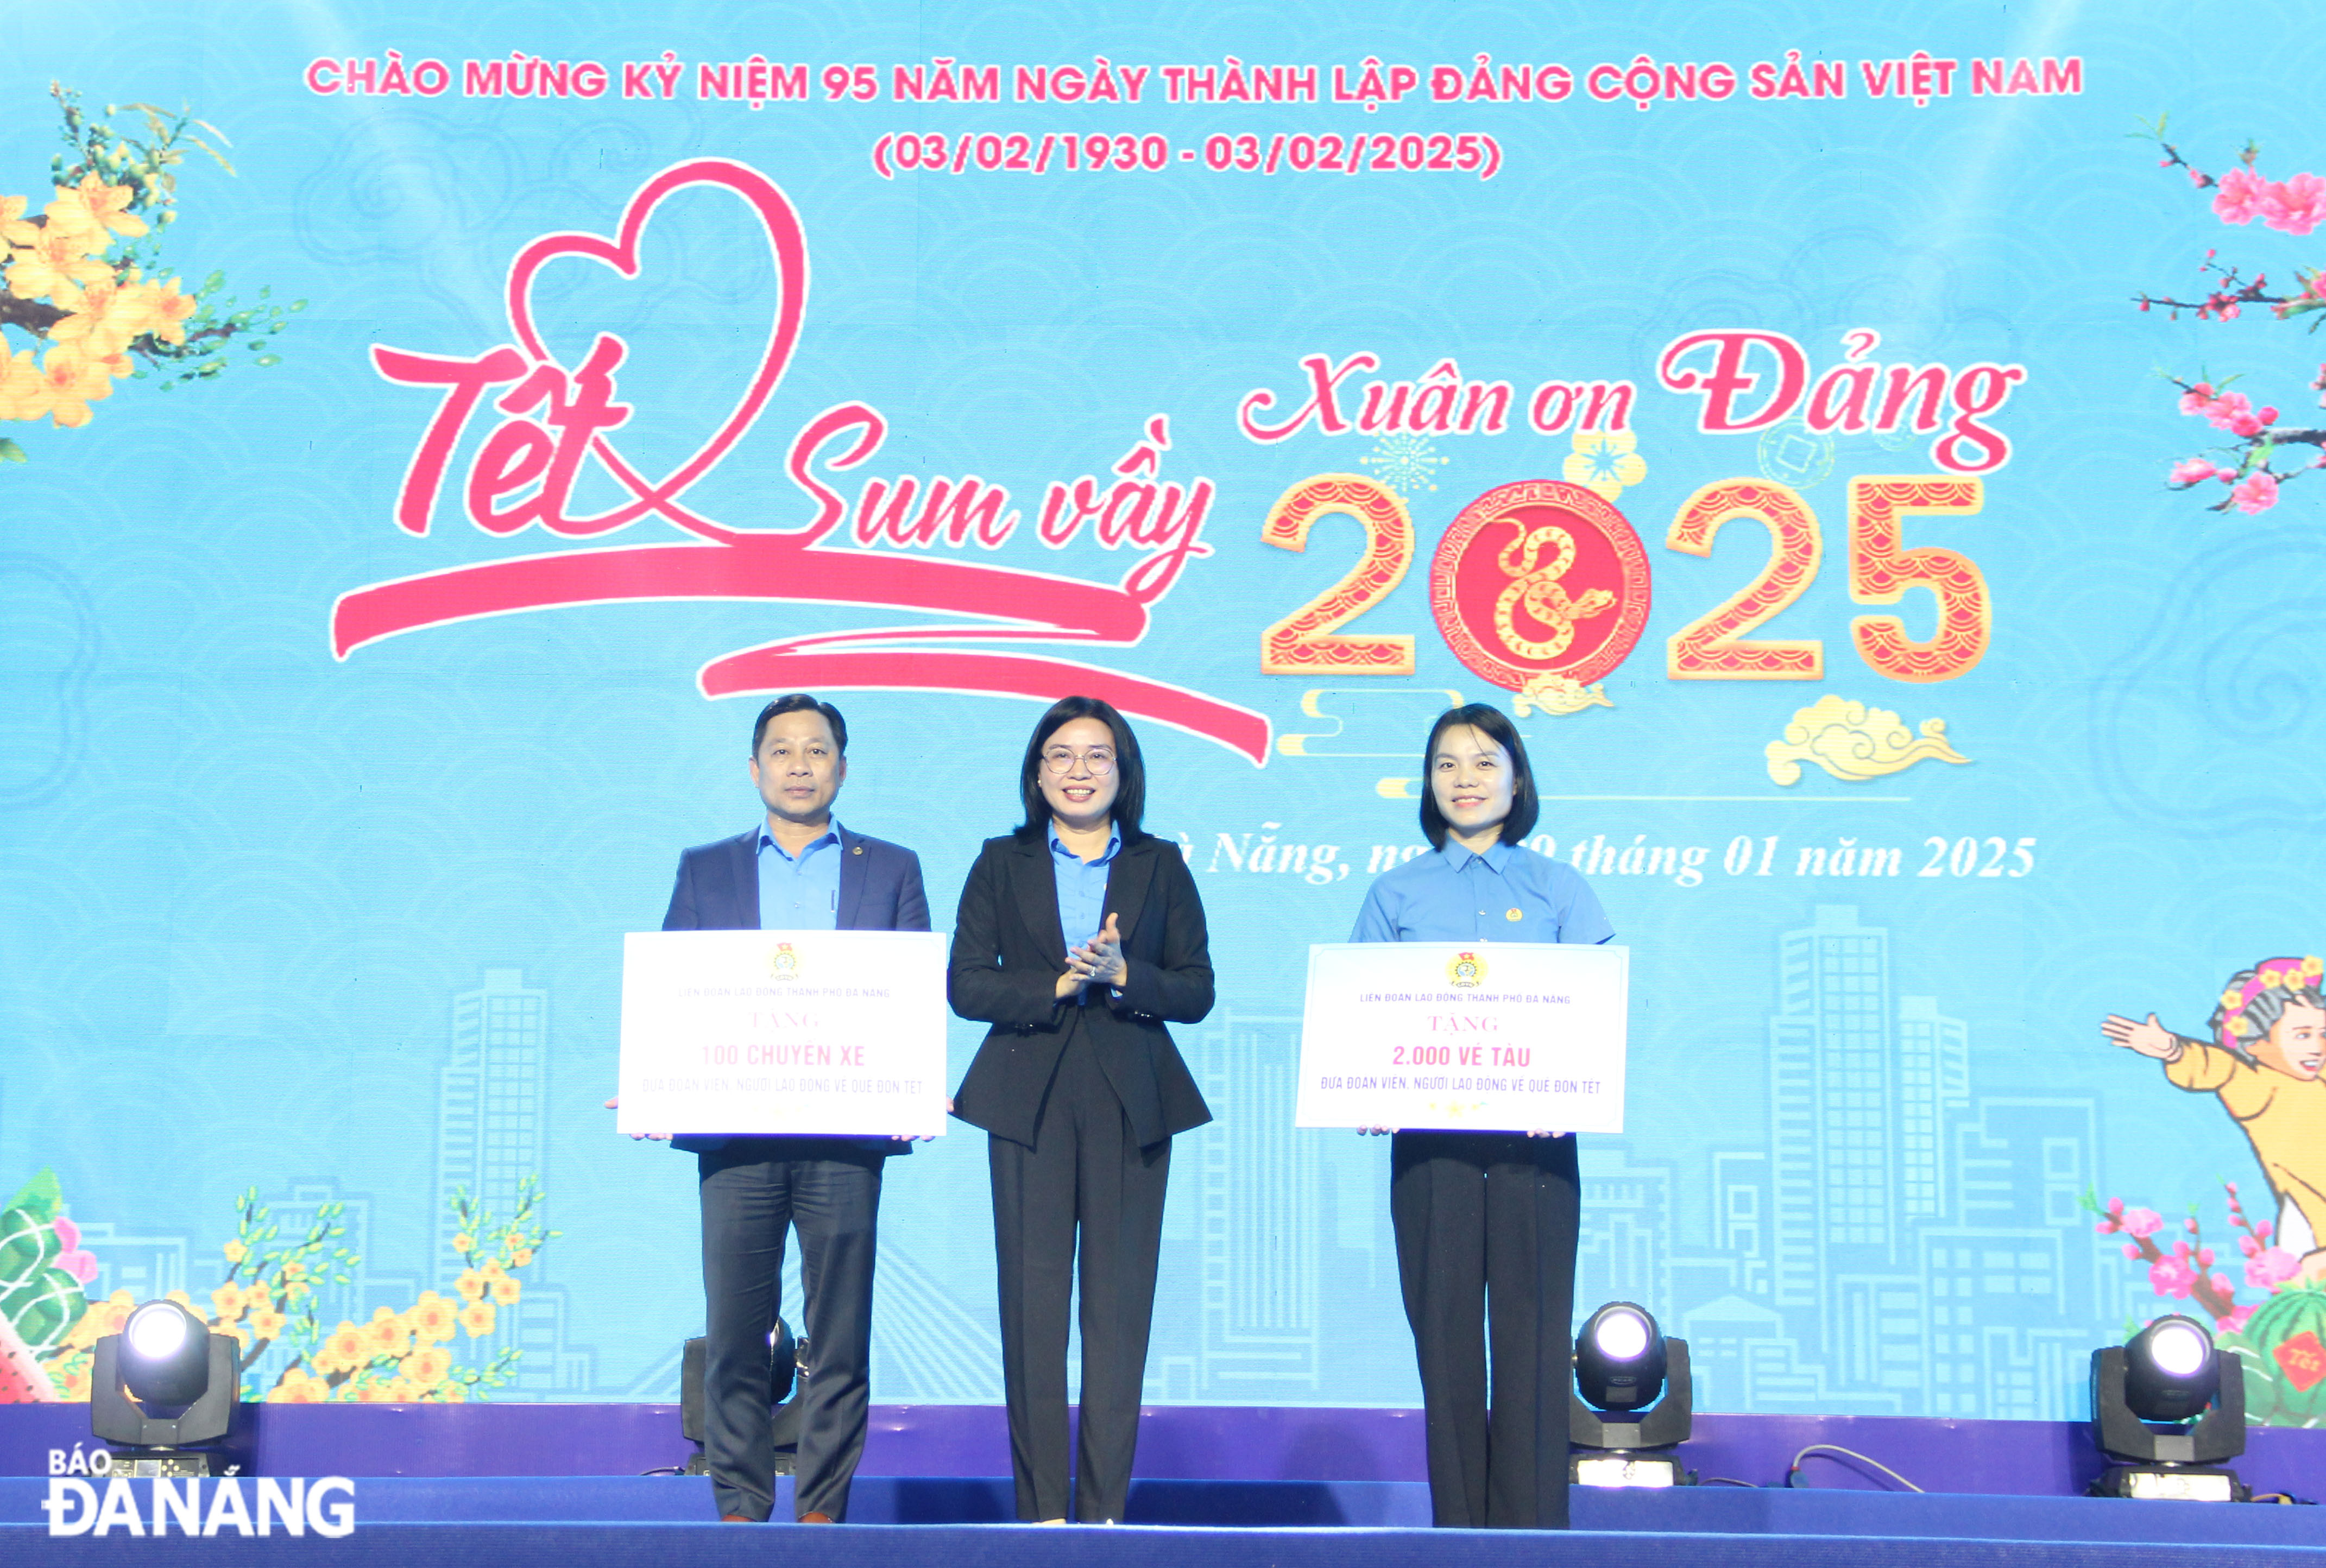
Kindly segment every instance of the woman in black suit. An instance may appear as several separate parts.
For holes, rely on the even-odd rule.
[[[1042,715],[1025,750],[1019,783],[1025,821],[1015,832],[986,841],[965,883],[951,950],[948,999],[957,1015],[992,1025],[954,1096],[954,1114],[989,1133],[1005,1381],[1019,1518],[1060,1522],[1070,1515],[1065,1367],[1069,1307],[1078,1248],[1083,1369],[1072,1517],[1092,1523],[1122,1518],[1134,1454],[1172,1137],[1212,1118],[1163,1022],[1199,1022],[1214,1000],[1204,912],[1178,847],[1141,831],[1144,773],[1137,741],[1123,718],[1103,700],[1069,696]]]

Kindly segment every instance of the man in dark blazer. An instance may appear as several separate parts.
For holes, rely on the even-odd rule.
[[[721,1517],[738,1523],[767,1520],[774,1500],[768,1340],[779,1309],[780,1275],[787,1229],[800,1233],[809,1366],[801,1400],[794,1509],[804,1524],[843,1521],[851,1479],[865,1442],[878,1204],[886,1155],[910,1151],[910,1142],[887,1138],[679,1136],[673,1145],[698,1154],[708,1338],[704,1397],[704,1448]],[[930,930],[917,857],[898,845],[852,832],[832,819],[831,806],[846,775],[846,722],[834,706],[796,692],[768,702],[754,726],[750,774],[766,810],[763,825],[683,853],[663,929]]]

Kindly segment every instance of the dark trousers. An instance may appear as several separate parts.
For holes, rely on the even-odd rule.
[[[1047,1090],[1032,1148],[999,1137],[989,1137],[1005,1383],[1019,1518],[1030,1521],[1070,1517],[1086,1522],[1122,1519],[1135,1451],[1170,1152],[1169,1139],[1142,1149],[1085,1036],[1077,1026],[1072,1032]],[[1079,1252],[1082,1356],[1080,1417],[1070,1511],[1065,1372],[1069,1303]]]
[[[1415,1132],[1396,1134],[1392,1146],[1391,1209],[1404,1303],[1415,1340],[1425,1404],[1427,1454],[1435,1523],[1439,1526],[1564,1528],[1568,1524],[1568,1480],[1573,1289],[1580,1203],[1575,1138],[1531,1139],[1514,1134]],[[1488,1398],[1488,1341],[1493,1366],[1491,1414]]]
[[[774,1455],[770,1431],[769,1336],[780,1310],[780,1280],[787,1229],[800,1235],[809,1374],[798,1395],[800,1421],[795,1474],[795,1510],[845,1518],[850,1486],[865,1442],[878,1206],[885,1156],[839,1139],[740,1138],[698,1155],[708,1328],[704,1396],[704,1447],[719,1512],[765,1520],[772,1508]]]

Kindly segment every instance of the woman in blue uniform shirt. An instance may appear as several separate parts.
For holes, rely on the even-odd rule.
[[[1391,1207],[1403,1299],[1415,1339],[1425,1406],[1427,1450],[1434,1521],[1438,1526],[1559,1528],[1567,1526],[1571,1332],[1579,1193],[1575,1137],[1558,1133],[1397,1131],[1392,1140]],[[1370,888],[1350,941],[1604,942],[1614,934],[1595,895],[1577,872],[1522,847],[1538,817],[1538,795],[1523,744],[1509,717],[1484,704],[1449,709],[1434,722],[1425,750],[1420,824],[1434,850],[1383,874]],[[1493,1372],[1491,1414],[1487,1381],[1489,1338]]]

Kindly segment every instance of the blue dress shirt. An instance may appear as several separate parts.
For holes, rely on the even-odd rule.
[[[1503,942],[1601,943],[1615,934],[1596,898],[1582,877],[1570,867],[1519,846],[1498,842],[1478,856],[1449,837],[1443,848],[1404,863],[1375,879],[1358,914],[1350,942]]]
[[[760,929],[766,930],[835,930],[842,853],[836,821],[795,857],[785,849],[762,822],[758,834],[757,861]]]
[[[1099,933],[1104,920],[1103,899],[1112,865],[1121,847],[1120,829],[1112,829],[1106,849],[1097,859],[1085,862],[1061,841],[1054,821],[1048,832],[1061,926],[1068,951],[1089,942]],[[1077,1002],[1087,1001],[1087,990],[1077,994]]]

